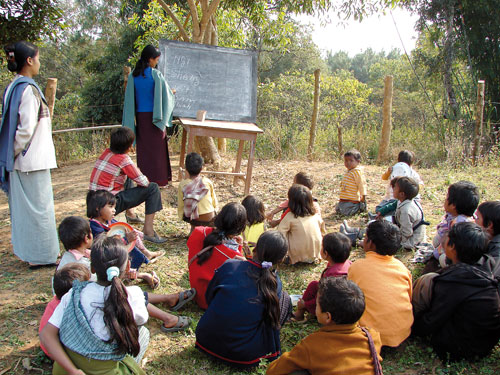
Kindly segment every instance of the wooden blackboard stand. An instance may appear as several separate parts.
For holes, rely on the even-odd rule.
[[[189,153],[193,151],[194,140],[195,136],[204,136],[220,138],[240,139],[235,168],[233,172],[215,171],[201,171],[205,173],[234,176],[233,184],[236,185],[238,178],[245,180],[245,187],[244,194],[249,195],[256,141],[258,134],[264,132],[259,127],[251,123],[220,121],[209,120],[201,121],[189,118],[179,118],[183,128],[179,166],[179,182],[184,178],[184,165],[186,152]],[[246,174],[240,171],[244,145],[244,141],[250,141],[250,147]]]

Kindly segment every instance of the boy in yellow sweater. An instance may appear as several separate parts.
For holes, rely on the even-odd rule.
[[[383,346],[398,347],[410,334],[413,321],[412,302],[412,277],[410,272],[403,263],[393,256],[401,247],[401,236],[399,228],[385,220],[370,222],[362,245],[366,254],[364,259],[359,259],[352,264],[348,272],[348,278],[356,283],[364,293],[366,301],[366,309],[360,320],[361,325],[372,327],[380,333]]]
[[[348,374],[367,375],[380,374],[380,354],[381,345],[379,333],[372,329],[367,329],[358,325],[358,321],[365,309],[365,303],[363,293],[355,283],[342,277],[327,277],[320,280],[316,309],[316,316],[318,321],[322,326],[319,331],[313,333],[304,339],[289,352],[284,353],[281,357],[270,364],[267,370],[266,375],[276,375],[296,373],[305,373],[299,370],[306,370],[313,375],[327,375]]]
[[[351,216],[356,214],[359,212],[366,212],[366,204],[367,186],[363,170],[359,164],[361,163],[361,155],[359,151],[354,149],[347,151],[344,155],[344,164],[347,169],[347,171],[342,179],[339,196],[339,201],[336,207],[336,213],[346,216]]]

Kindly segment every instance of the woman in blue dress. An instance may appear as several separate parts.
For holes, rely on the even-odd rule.
[[[132,72],[128,78],[125,96],[122,124],[135,132],[136,136],[137,166],[151,182],[155,182],[161,187],[165,186],[172,179],[172,175],[167,142],[166,128],[171,127],[172,114],[175,103],[174,93],[169,87],[162,73],[156,69],[161,53],[157,48],[148,44],[142,51],[141,56]]]

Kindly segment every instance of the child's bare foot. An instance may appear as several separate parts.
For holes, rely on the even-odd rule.
[[[159,287],[160,283],[160,279],[154,271],[151,274],[147,273],[137,273],[137,278],[146,281],[152,289],[155,289]]]
[[[307,320],[305,317],[305,311],[303,310],[297,310],[296,312],[292,313],[291,321],[294,322],[299,323],[303,323],[307,321]]]
[[[162,250],[154,252],[150,251],[146,251],[148,252],[143,254],[149,259],[149,260],[151,264],[156,262],[159,258],[163,257],[166,253],[165,250]]]

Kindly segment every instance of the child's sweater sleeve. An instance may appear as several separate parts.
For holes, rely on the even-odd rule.
[[[304,343],[304,340],[303,340],[298,344],[289,352],[284,353],[283,355],[271,363],[268,367],[266,374],[269,375],[282,375],[289,374],[297,370],[307,369],[311,369],[311,367],[309,351]]]

